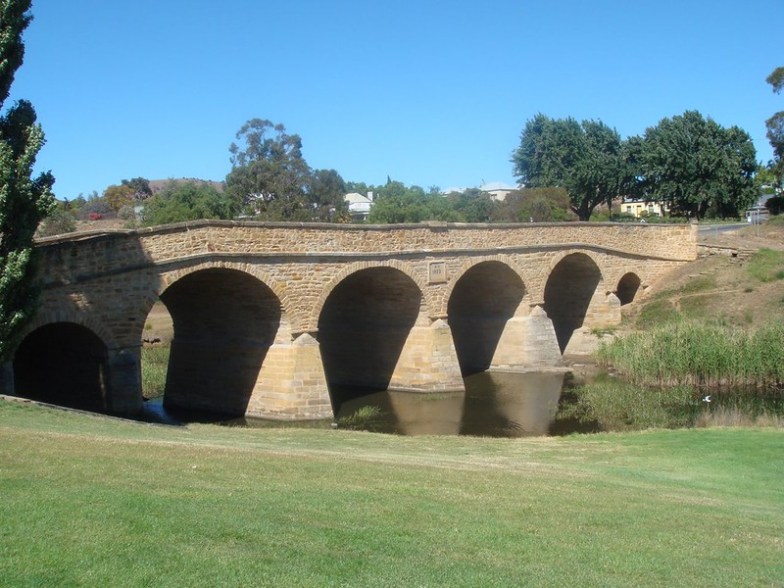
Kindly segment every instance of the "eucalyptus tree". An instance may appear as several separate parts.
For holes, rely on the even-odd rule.
[[[772,147],[774,156],[773,164],[773,168],[778,180],[779,187],[784,186],[784,111],[779,111],[766,121],[767,132],[767,136]],[[770,74],[766,80],[772,87],[773,91],[778,95],[784,87],[784,67],[778,67]]]
[[[272,220],[310,220],[311,212],[307,203],[306,193],[311,171],[302,154],[302,140],[297,134],[288,134],[283,124],[274,124],[268,120],[255,118],[246,122],[235,135],[238,142],[233,142],[229,148],[232,168],[226,178],[226,192],[233,201],[236,212]]]
[[[34,265],[33,238],[38,225],[54,207],[54,198],[51,189],[55,178],[48,172],[32,177],[37,154],[45,142],[43,129],[36,121],[36,114],[31,102],[19,99],[0,115],[0,361],[6,361],[17,344],[20,331],[34,313],[37,301],[37,290],[34,284]],[[16,71],[22,64],[24,56],[22,34],[32,20],[29,10],[32,0],[0,0],[0,110],[5,108]]]

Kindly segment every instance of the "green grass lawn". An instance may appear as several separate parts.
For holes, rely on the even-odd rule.
[[[712,586],[784,586],[784,431],[772,429],[704,429],[511,440],[457,437],[399,437],[341,430],[245,429],[198,425],[179,428],[142,424],[0,400],[0,586]]]

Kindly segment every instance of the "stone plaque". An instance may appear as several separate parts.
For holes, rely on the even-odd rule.
[[[428,283],[443,283],[447,281],[446,268],[446,263],[441,261],[437,262],[430,262],[428,269]]]

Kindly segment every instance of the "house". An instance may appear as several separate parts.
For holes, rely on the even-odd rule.
[[[484,193],[490,196],[491,200],[496,201],[504,201],[509,194],[517,189],[516,187],[510,186],[501,182],[484,183],[479,189]]]
[[[670,210],[665,202],[650,202],[642,200],[632,199],[624,199],[620,209],[622,213],[630,214],[636,218],[651,216],[660,217],[667,215]]]
[[[373,203],[373,192],[371,191],[365,196],[355,192],[349,193],[344,196],[344,200],[348,204],[349,212],[353,221],[364,221],[368,219],[369,213]]]
[[[761,194],[753,206],[746,211],[745,216],[747,222],[751,224],[760,224],[769,219],[770,211],[766,205],[768,200],[774,196],[774,194]]]
[[[503,201],[508,195],[510,193],[518,189],[518,188],[499,182],[491,182],[483,184],[479,188],[480,191],[488,196],[492,201]],[[453,193],[463,193],[468,189],[463,187],[451,187],[442,191],[442,194],[447,195]]]

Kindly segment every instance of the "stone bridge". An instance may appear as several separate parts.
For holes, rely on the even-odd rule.
[[[203,221],[138,230],[76,234],[40,240],[42,304],[14,355],[12,382],[6,365],[6,386],[20,396],[59,395],[117,413],[133,413],[142,407],[140,353],[145,321],[155,303],[162,300],[172,317],[174,330],[164,400],[166,405],[282,419],[327,419],[352,389],[399,389],[425,393],[464,389],[462,376],[480,371],[537,369],[561,365],[563,354],[589,353],[596,346],[595,330],[619,324],[622,306],[641,296],[670,270],[697,258],[696,227],[685,225],[646,225],[583,223],[492,225],[430,224],[380,226]]]

